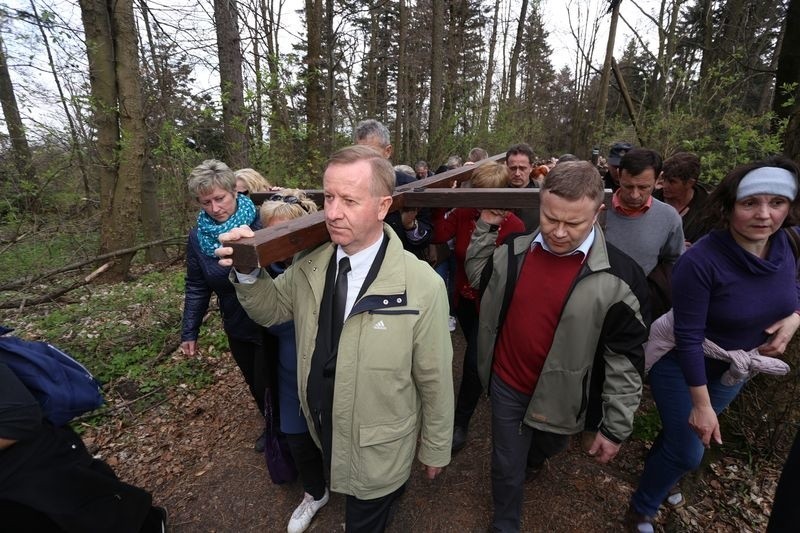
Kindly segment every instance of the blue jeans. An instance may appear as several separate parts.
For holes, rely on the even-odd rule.
[[[671,489],[684,475],[699,467],[704,453],[704,447],[701,440],[691,428],[688,423],[692,405],[689,389],[678,362],[671,357],[665,356],[650,370],[650,386],[662,423],[662,429],[648,455],[638,487],[631,500],[632,507],[638,513],[653,517]],[[708,389],[712,406],[717,414],[724,410],[740,391],[744,383],[738,383],[730,387],[721,384],[720,378],[709,380]]]
[[[451,253],[447,260],[434,267],[434,269],[444,281],[447,289],[448,299],[450,306],[450,315],[454,317],[455,313],[453,307],[453,286],[455,282],[455,259],[453,253]]]

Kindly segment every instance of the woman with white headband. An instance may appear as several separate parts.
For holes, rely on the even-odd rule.
[[[650,385],[662,422],[662,430],[648,455],[638,487],[632,497],[626,520],[628,530],[644,533],[653,531],[653,518],[662,503],[685,474],[699,467],[704,451],[713,442],[723,444],[717,416],[740,392],[743,382],[726,385],[721,378],[729,367],[728,363],[704,357],[702,343],[707,338],[726,350],[759,350],[761,355],[780,356],[800,324],[800,302],[797,279],[797,263],[789,237],[782,227],[796,225],[798,221],[798,166],[789,159],[778,157],[738,167],[725,177],[710,196],[706,205],[708,227],[715,229],[685,252],[675,264],[672,279],[675,347],[655,364],[650,371]]]

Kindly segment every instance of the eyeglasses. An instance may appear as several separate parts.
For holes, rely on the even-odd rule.
[[[269,201],[283,202],[289,204],[295,205],[299,205],[304,211],[308,212],[308,210],[298,197],[292,195],[284,196],[279,194],[275,194],[269,197]]]

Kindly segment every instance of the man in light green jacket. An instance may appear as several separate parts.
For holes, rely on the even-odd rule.
[[[329,161],[323,179],[326,227],[333,241],[296,257],[291,267],[273,281],[263,269],[250,274],[232,273],[238,296],[245,310],[257,322],[266,326],[294,320],[296,328],[299,396],[312,436],[322,450],[330,471],[331,490],[347,494],[346,531],[384,531],[392,502],[401,495],[409,477],[419,436],[418,457],[432,480],[450,460],[453,416],[452,346],[447,326],[448,305],[445,287],[440,277],[425,263],[405,251],[396,235],[383,221],[392,201],[395,174],[389,162],[368,146],[352,146],[336,152]],[[342,322],[336,321],[340,278],[347,278]],[[248,228],[238,228],[219,237],[224,242],[253,235]],[[229,247],[218,249],[218,256],[225,258],[233,252]],[[221,259],[223,265],[231,264],[230,259]]]

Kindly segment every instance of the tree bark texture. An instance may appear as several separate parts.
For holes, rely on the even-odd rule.
[[[773,110],[778,118],[789,118],[784,137],[784,153],[795,161],[800,163],[800,0],[791,0],[788,7],[783,41],[778,64]],[[781,88],[793,85],[794,90],[789,96]],[[793,105],[788,105],[790,97],[793,97]]]
[[[32,159],[24,128],[19,111],[13,85],[8,67],[4,41],[0,35],[0,100],[11,143],[14,164],[20,179],[35,182],[35,173],[32,163]]]
[[[434,0],[433,5],[431,41],[431,59],[430,98],[428,128],[428,160],[430,161],[439,156],[439,147],[434,145],[433,140],[437,138],[441,124],[444,80],[444,34],[445,2]]]
[[[500,2],[496,0],[492,22],[492,29],[489,44],[486,77],[484,83],[484,89],[481,102],[479,125],[479,136],[488,136],[488,127],[491,103],[491,98],[495,65],[494,57],[497,39],[497,35],[498,19]],[[480,142],[484,141],[479,138]]]
[[[227,164],[234,169],[249,167],[247,128],[247,118],[245,114],[242,69],[242,57],[238,18],[238,9],[236,0],[214,0],[214,12],[219,62],[223,125],[223,132],[225,141]]]
[[[321,83],[322,37],[322,0],[306,0],[307,36],[307,54],[306,61],[307,67],[305,85],[306,83],[306,117],[307,139],[307,154],[310,159],[318,163],[322,156],[319,152],[319,129],[322,124],[322,105],[323,91]]]
[[[613,4],[611,15],[611,20],[609,26],[609,32],[602,74],[600,80],[599,89],[599,93],[595,115],[597,121],[594,127],[594,132],[602,131],[605,121],[605,116],[608,97],[608,90],[610,79],[613,57],[616,32],[619,16],[619,5],[622,1],[618,1]]]
[[[518,68],[523,42],[523,38],[525,27],[525,21],[527,17],[527,12],[528,0],[522,0],[519,15],[516,37],[510,60],[509,72],[508,95],[507,99],[510,107],[514,107],[517,95],[517,86]]]

